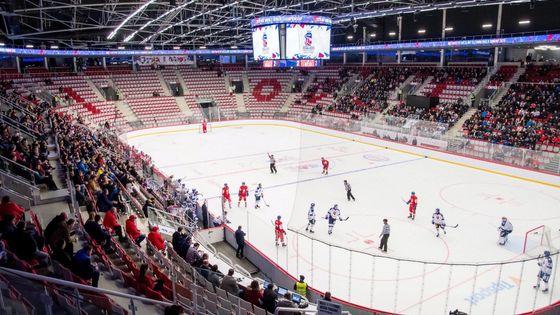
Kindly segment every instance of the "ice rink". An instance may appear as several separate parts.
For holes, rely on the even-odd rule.
[[[537,261],[518,262],[532,258],[522,253],[525,232],[543,224],[548,225],[554,248],[560,248],[560,177],[532,172],[320,128],[281,121],[234,121],[213,124],[212,133],[200,134],[196,125],[134,131],[126,136],[128,142],[151,155],[160,170],[177,178],[183,178],[189,188],[195,187],[208,199],[210,212],[221,213],[220,196],[224,182],[230,186],[233,202],[228,214],[232,228],[242,225],[250,242],[293,276],[304,274],[309,285],[321,291],[331,291],[336,298],[373,309],[408,314],[445,314],[457,308],[470,314],[509,314],[526,312],[558,300],[560,296],[556,274],[558,255],[553,256],[554,266],[550,292],[545,294],[533,289],[538,271]],[[275,247],[272,221],[280,214],[288,228],[287,247]],[[435,208],[440,208],[448,225],[460,225],[438,238],[431,224],[431,217]],[[333,204],[338,204],[343,217],[350,216],[348,221],[337,222],[332,235],[327,235],[327,223],[322,217]],[[498,226],[502,216],[507,216],[515,227],[506,246],[498,246]],[[391,227],[388,254],[377,250],[383,218],[387,218]],[[315,234],[305,233],[310,202],[315,202],[318,217]],[[243,180],[251,189],[247,207],[237,207],[237,192]],[[266,202],[271,206],[254,209],[253,189],[262,182]],[[404,202],[413,190],[419,203],[415,222],[408,219],[408,207]],[[537,234],[528,244],[532,257],[542,251]],[[267,153],[273,153],[277,159],[278,174],[270,174]],[[346,178],[351,185],[356,202],[347,202],[343,182]],[[330,175],[321,175],[320,157],[326,157],[331,163]]]

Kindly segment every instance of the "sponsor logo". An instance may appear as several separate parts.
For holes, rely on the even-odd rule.
[[[510,283],[507,281],[503,280],[499,282],[494,282],[490,285],[486,287],[480,289],[475,293],[463,299],[471,304],[476,305],[480,302],[490,297],[494,296],[498,292],[504,290],[509,290],[516,287],[516,285],[519,285],[519,279],[511,277],[511,278],[515,285]]]

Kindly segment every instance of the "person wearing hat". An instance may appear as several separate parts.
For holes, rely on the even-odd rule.
[[[121,242],[126,239],[123,234],[122,228],[118,221],[116,213],[116,209],[117,208],[113,207],[105,214],[105,216],[103,220],[103,225],[110,233],[114,232],[118,237]]]
[[[146,200],[144,204],[142,209],[145,217],[148,218],[148,211],[149,207],[154,207],[155,203],[155,199],[152,197],[147,199]]]
[[[148,239],[151,244],[160,251],[164,249],[165,247],[165,241],[164,239],[159,232],[159,228],[157,226],[153,226],[150,231],[148,235]]]
[[[145,235],[141,233],[139,229],[137,228],[135,220],[136,220],[136,216],[135,215],[131,215],[130,214],[129,219],[126,220],[126,231],[129,236],[133,239],[136,244],[136,245],[140,246],[141,242],[147,237]]]
[[[303,297],[307,297],[307,290],[308,286],[306,282],[305,284],[305,277],[302,275],[299,276],[299,281],[298,281],[295,283],[293,288],[295,291],[297,293]]]

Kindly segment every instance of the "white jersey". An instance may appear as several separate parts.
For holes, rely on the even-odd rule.
[[[308,220],[311,221],[315,220],[316,216],[316,211],[315,213],[314,207],[311,207],[308,212]]]
[[[432,217],[432,224],[437,224],[441,226],[445,226],[445,220],[443,214],[439,213],[434,213]]]
[[[544,274],[542,275],[550,276],[552,272],[552,269],[553,265],[551,257],[544,257],[538,264],[540,267],[540,273]]]
[[[508,220],[505,221],[507,222],[502,222],[498,229],[499,229],[500,233],[502,231],[508,232],[506,233],[511,233],[513,231],[513,227],[510,221]]]
[[[327,214],[329,221],[335,221],[339,219],[340,215],[340,210],[336,208],[333,207],[332,209],[331,207]]]
[[[258,198],[262,198],[263,194],[263,188],[261,187],[257,187],[257,189],[255,191],[255,197]]]

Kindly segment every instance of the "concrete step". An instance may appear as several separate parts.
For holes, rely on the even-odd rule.
[[[36,213],[43,228],[45,228],[48,223],[57,215],[63,212],[70,213],[70,208],[68,203],[64,201],[59,201],[55,202],[38,205],[32,206],[31,209],[34,213]]]
[[[193,113],[186,102],[185,97],[179,96],[180,97],[175,97],[176,104],[185,116],[192,117],[193,115]]]
[[[66,202],[68,199],[70,195],[68,189],[64,188],[65,189],[52,190],[54,191],[48,190],[41,190],[40,193],[40,200],[36,201],[38,205],[44,205],[49,204],[55,202]]]

